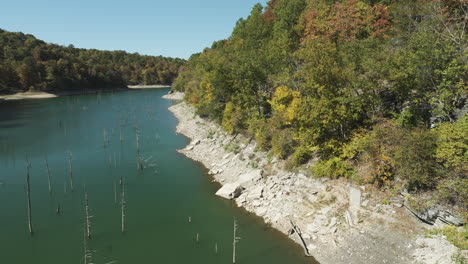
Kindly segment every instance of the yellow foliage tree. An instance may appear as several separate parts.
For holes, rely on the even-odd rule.
[[[301,93],[298,91],[293,91],[286,86],[283,85],[278,87],[275,92],[272,99],[268,101],[272,108],[274,113],[280,116],[283,121],[285,125],[291,125],[296,118],[297,110],[302,106]]]

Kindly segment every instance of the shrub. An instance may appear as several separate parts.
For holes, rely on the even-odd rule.
[[[311,158],[311,152],[307,147],[303,146],[298,146],[295,150],[292,156],[292,165],[294,166],[298,166],[305,163],[306,162]]]
[[[435,186],[441,175],[441,170],[434,157],[436,149],[436,136],[431,130],[416,129],[412,131],[407,131],[403,137],[401,144],[395,149],[395,172],[398,177],[408,180],[408,189],[411,190],[427,189]]]
[[[293,136],[292,138],[293,132],[289,129],[285,129],[281,130],[277,130],[274,134],[272,138],[271,145],[272,143],[272,152],[277,156],[280,158],[284,159],[288,157],[292,152],[293,151],[294,143]]]
[[[467,250],[468,248],[468,225],[463,226],[460,231],[457,227],[453,226],[448,226],[448,225],[441,228],[438,228],[430,231],[429,234],[434,235],[443,235],[447,237],[447,240],[457,247],[463,250]]]
[[[257,144],[257,148],[261,150],[266,151],[270,149],[271,147],[271,130],[268,122],[264,119],[253,119],[251,120],[250,121],[249,132],[253,135]]]
[[[435,155],[438,161],[442,163],[447,168],[453,169],[457,173],[461,175],[468,175],[468,169],[468,115],[466,115],[454,123],[449,123],[449,122],[441,124],[436,130],[438,136],[437,149]]]
[[[322,160],[316,163],[311,169],[315,177],[323,177],[336,178],[343,177],[350,178],[354,175],[354,171],[352,167],[347,163],[338,157],[334,157],[327,160]]]
[[[234,110],[234,104],[231,102],[230,102],[226,104],[225,109],[223,113],[222,124],[222,128],[229,134],[233,134],[234,132],[234,126],[233,126],[231,121]]]
[[[395,162],[393,158],[393,152],[395,148],[399,143],[399,138],[401,135],[401,131],[391,120],[380,120],[372,129],[371,131],[363,131],[356,133],[348,144],[343,149],[342,158],[352,160],[356,166],[361,168],[356,175],[356,180],[366,183],[375,183],[381,186],[389,185],[394,180],[394,166]]]
[[[466,210],[468,210],[468,179],[464,178],[457,178],[455,179],[451,178],[443,181],[437,186],[437,189],[439,194],[439,198],[461,206]]]
[[[240,107],[236,106],[235,106],[233,102],[228,102],[225,107],[224,110],[222,118],[222,126],[225,131],[230,134],[241,131],[244,127],[245,123],[245,114]]]

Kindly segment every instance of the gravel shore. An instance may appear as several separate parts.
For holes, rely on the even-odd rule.
[[[0,95],[0,100],[13,100],[32,99],[38,99],[53,98],[58,96],[50,93],[42,92],[25,92],[23,93],[18,93],[10,95]]]

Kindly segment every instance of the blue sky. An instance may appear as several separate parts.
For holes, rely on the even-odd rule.
[[[0,5],[0,28],[10,31],[29,33],[47,42],[63,45],[73,44],[77,48],[93,48],[105,50],[122,50],[150,55],[159,55],[184,58],[188,58],[193,53],[202,51],[206,47],[211,46],[213,41],[226,38],[230,35],[235,24],[239,18],[248,16],[253,5],[260,2],[264,6],[267,0],[133,0],[122,1],[118,0],[77,0],[73,1],[65,0],[1,0]]]

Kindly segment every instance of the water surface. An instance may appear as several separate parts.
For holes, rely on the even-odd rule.
[[[172,103],[160,98],[168,89],[149,89],[114,93],[62,97],[49,99],[0,102],[0,255],[3,263],[84,263],[84,228],[85,224],[84,191],[85,184],[89,198],[92,238],[86,241],[88,249],[92,252],[92,263],[163,263],[232,263],[233,217],[239,221],[238,235],[241,239],[237,246],[237,263],[265,264],[312,263],[311,259],[303,257],[302,249],[278,232],[269,228],[258,218],[235,206],[230,202],[213,195],[219,186],[212,182],[205,169],[175,151],[188,143],[188,139],[174,132],[177,121],[167,109]],[[27,207],[25,187],[26,159],[31,160],[31,194],[34,235],[30,236],[27,224]],[[124,181],[126,202],[125,219],[125,232],[121,233],[121,177]],[[144,159],[147,167],[140,173],[137,169],[137,157],[136,130],[139,136],[140,157]],[[52,193],[48,191],[45,161],[46,155],[51,171]],[[72,176],[74,189],[72,192],[69,172],[68,153],[72,156]],[[60,215],[56,214],[60,206]]]

